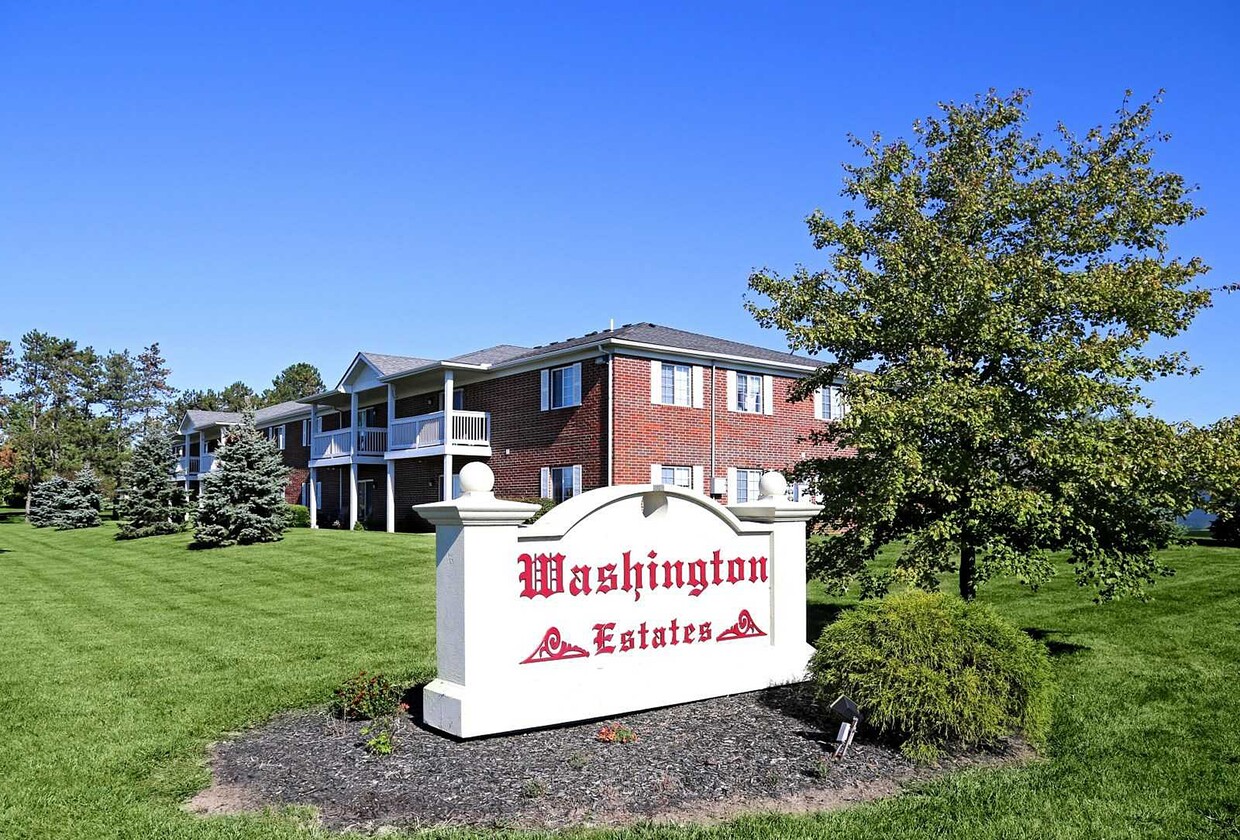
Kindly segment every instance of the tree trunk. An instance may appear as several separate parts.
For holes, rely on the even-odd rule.
[[[960,597],[966,601],[974,600],[976,593],[975,577],[976,573],[976,547],[966,538],[962,538],[960,548],[959,587]]]

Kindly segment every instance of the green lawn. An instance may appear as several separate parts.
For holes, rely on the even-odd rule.
[[[423,675],[433,662],[433,551],[430,537],[301,530],[276,545],[205,552],[187,551],[185,536],[116,544],[112,527],[67,533],[31,529],[14,517],[0,517],[0,838],[275,838],[314,835],[302,813],[204,819],[185,814],[178,805],[207,783],[204,747],[213,740],[286,709],[323,702],[340,679],[362,668],[403,676]],[[1023,627],[1035,629],[1051,643],[1062,685],[1048,758],[1024,769],[962,773],[889,801],[826,815],[799,817],[753,816],[710,830],[644,828],[630,832],[578,832],[590,836],[901,838],[1240,837],[1240,551],[1195,546],[1168,553],[1179,574],[1155,587],[1156,601],[1095,607],[1065,576],[1036,596],[1004,583],[986,588],[983,596]],[[848,603],[815,596],[810,611],[819,623]]]

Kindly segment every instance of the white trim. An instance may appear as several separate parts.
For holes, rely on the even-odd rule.
[[[552,498],[550,471],[550,467],[542,467],[540,470],[540,498]]]
[[[544,369],[540,371],[541,377],[541,411],[548,411],[550,407],[550,369]]]
[[[692,477],[693,489],[707,494],[709,489],[705,488],[704,473],[704,466],[695,464],[692,468]]]
[[[662,404],[662,362],[658,360],[650,360],[650,399],[652,404]]]
[[[574,465],[572,469],[573,485],[573,493],[574,497],[582,494],[582,465]]]
[[[822,387],[815,389],[813,396],[813,416],[817,419],[825,419],[823,413],[824,405],[823,390]]]
[[[764,375],[762,379],[762,384],[763,392],[762,396],[763,404],[763,413],[767,415],[774,415],[774,398],[773,377],[769,375]]]
[[[692,407],[699,409],[704,408],[704,377],[705,369],[699,365],[692,366]]]
[[[650,469],[650,483],[653,485],[658,485],[662,484],[662,464],[651,464]]]
[[[730,369],[726,371],[727,395],[727,410],[733,412],[737,412],[737,372]]]
[[[727,496],[729,504],[735,504],[739,501],[736,497],[737,489],[737,470],[733,467],[727,468]]]

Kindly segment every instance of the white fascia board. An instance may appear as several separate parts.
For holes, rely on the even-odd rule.
[[[449,361],[438,361],[430,364],[379,377],[381,382],[394,383],[407,377],[419,375],[435,370],[489,371],[490,366]]]
[[[593,344],[579,346],[566,350],[549,352],[510,363],[489,366],[484,370],[497,376],[505,376],[552,367],[560,367],[579,362],[587,361],[609,353],[606,341]]]
[[[339,387],[298,399],[297,402],[305,404],[309,406],[331,397],[346,393],[342,387]],[[319,408],[325,407],[322,405],[318,405]]]
[[[812,374],[822,366],[790,362],[784,363],[737,355],[716,353],[635,342],[622,339],[616,339],[608,342],[618,349],[635,356],[683,361],[698,365],[703,361],[713,361],[727,366],[765,372]]]

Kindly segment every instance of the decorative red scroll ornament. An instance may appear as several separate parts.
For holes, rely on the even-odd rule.
[[[552,627],[547,631],[538,647],[525,659],[519,664],[527,664],[577,658],[588,657],[589,653],[585,649],[564,641],[558,628]]]
[[[719,642],[731,640],[766,636],[767,634],[756,625],[748,610],[741,610],[737,622],[716,637]]]

